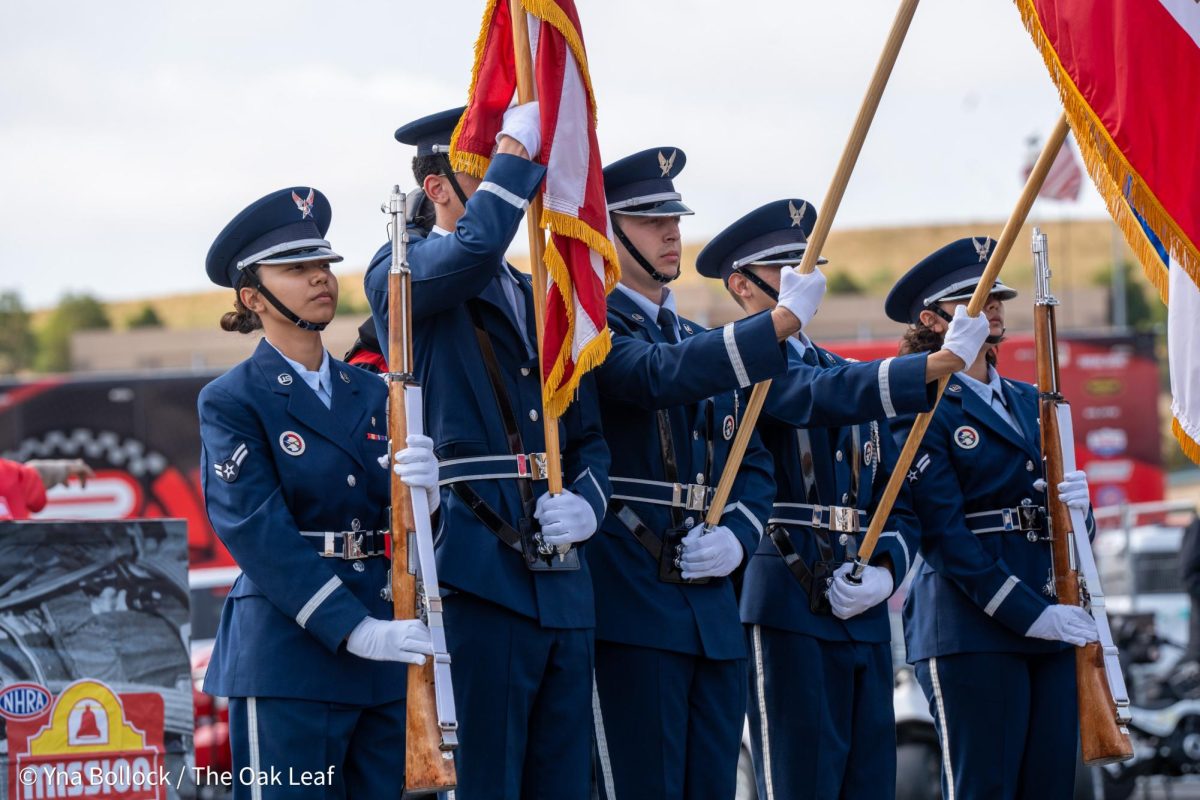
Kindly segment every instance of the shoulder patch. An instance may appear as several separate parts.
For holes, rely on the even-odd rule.
[[[722,433],[723,437],[727,442],[733,438],[735,430],[735,420],[733,415],[726,415],[722,423]]]
[[[953,438],[955,443],[959,448],[968,450],[977,447],[980,441],[980,437],[978,431],[974,428],[970,426],[961,426],[954,431]]]
[[[236,447],[230,457],[221,462],[215,463],[213,466],[216,476],[228,483],[234,482],[238,477],[240,473],[240,468],[248,453],[248,449],[244,442]]]
[[[923,473],[931,464],[931,457],[926,453],[922,453],[907,474],[907,482],[914,483],[920,478]]]

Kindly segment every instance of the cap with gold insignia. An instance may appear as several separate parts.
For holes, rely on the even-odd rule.
[[[948,244],[926,257],[908,271],[894,286],[885,301],[885,312],[891,320],[908,324],[916,324],[922,310],[931,310],[947,319],[951,318],[937,305],[942,302],[967,300],[971,298],[985,270],[996,241],[985,236],[963,238]],[[1016,291],[997,280],[993,284],[990,294],[1001,300],[1009,300],[1018,296]]]
[[[674,147],[660,147],[641,151],[604,167],[603,174],[608,211],[615,213],[636,216],[678,216],[694,214],[691,209],[681,202],[681,194],[674,188],[673,179],[679,175],[686,163],[686,155],[681,149]]]
[[[206,271],[210,279],[219,286],[234,288],[247,268],[259,265],[275,265],[308,261],[340,262],[343,258],[333,251],[324,237],[331,223],[331,207],[325,195],[311,187],[293,187],[276,191],[254,202],[238,214],[218,235],[211,246],[206,259]]]
[[[752,211],[727,227],[709,242],[697,256],[697,270],[701,275],[726,281],[733,272],[740,272],[758,285],[757,275],[744,268],[755,265],[777,267],[798,265],[803,259],[809,237],[818,217],[815,207],[803,199],[791,198],[770,202]],[[828,263],[822,258],[817,263]]]

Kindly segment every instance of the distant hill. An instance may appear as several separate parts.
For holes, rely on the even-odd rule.
[[[832,232],[823,253],[831,262],[823,269],[831,279],[840,274],[849,275],[867,294],[883,296],[903,272],[927,254],[953,239],[974,235],[998,237],[1003,223],[995,221],[981,223],[849,229]],[[1049,238],[1055,285],[1064,289],[1090,286],[1109,275],[1113,259],[1113,226],[1109,219],[1040,223]],[[222,313],[231,309],[231,294],[227,289],[209,292],[164,296],[110,303],[106,306],[115,327],[120,328],[149,304],[170,329],[214,328]],[[702,279],[694,270],[695,258],[704,243],[691,241],[684,246],[684,275],[680,278],[681,300],[694,307],[681,309],[684,315],[703,318],[722,315],[709,313],[710,306],[730,302],[719,284]],[[1032,268],[1029,244],[1032,225],[1021,233],[1003,272],[1003,280],[1016,288],[1025,289],[1032,287]],[[366,315],[367,307],[362,288],[362,271],[339,270],[342,314]],[[511,259],[518,268],[528,270],[528,259],[518,256]],[[1132,260],[1122,241],[1118,247],[1123,259]],[[49,312],[35,313],[35,326]],[[1141,270],[1133,270],[1137,280],[1142,281]]]

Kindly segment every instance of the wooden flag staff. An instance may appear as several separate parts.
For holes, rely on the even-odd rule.
[[[544,386],[544,369],[542,364],[547,290],[547,273],[544,261],[545,236],[540,226],[542,214],[542,197],[540,192],[530,200],[526,218],[528,232],[535,317],[539,375],[539,386]],[[513,32],[514,52],[517,77],[517,102],[521,104],[537,101],[527,15],[520,0],[510,0],[509,8]],[[542,419],[544,428],[546,477],[550,494],[557,495],[563,491],[558,423],[558,417],[551,414],[543,402]]]
[[[850,178],[917,7],[919,0],[903,0],[899,9],[830,185],[819,211],[818,218],[798,271],[802,273],[811,273],[815,267]],[[705,520],[706,528],[710,529],[719,524],[747,447],[771,384],[770,379],[757,384],[751,394]]]
[[[1003,230],[967,307],[969,316],[977,316],[981,311],[1037,196],[1054,161],[1068,134],[1068,123],[1064,112],[1059,119],[1028,178],[1019,200]],[[868,563],[900,489],[949,380],[948,375],[939,380],[934,409],[918,415],[894,468],[859,549],[853,577],[860,577],[864,566]]]

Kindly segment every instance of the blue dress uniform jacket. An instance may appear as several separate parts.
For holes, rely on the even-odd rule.
[[[711,331],[680,317],[681,343],[669,344],[655,320],[645,318],[634,302],[619,291],[609,295],[608,323],[613,335],[613,349],[597,371],[605,433],[612,456],[614,477],[665,481],[656,414],[659,409],[669,409],[680,483],[718,483],[746,398],[729,387],[744,386],[780,373],[787,363],[769,314],[760,314]],[[693,586],[660,582],[657,562],[617,517],[610,512],[589,549],[596,585],[597,639],[723,659],[745,658],[746,650],[732,580],[728,577]],[[769,513],[774,491],[769,454],[755,436],[747,449],[722,520],[743,544],[747,556],[754,552]],[[627,504],[650,530],[660,535],[672,525],[668,507],[629,499]],[[698,524],[704,520],[701,512],[685,512]],[[711,441],[712,467],[707,469]],[[621,495],[614,483],[613,498]]]
[[[515,234],[527,203],[542,181],[544,167],[516,156],[496,155],[478,191],[472,197],[454,235],[418,238],[408,245],[413,282],[414,351],[416,375],[424,387],[426,432],[434,441],[439,460],[509,454],[507,439],[479,347],[468,302],[476,304],[484,328],[490,335],[526,451],[539,452],[545,450],[538,364],[532,339],[534,328],[532,288],[529,278],[504,263],[504,251]],[[444,488],[436,542],[439,577],[445,587],[460,590],[534,619],[549,628],[593,628],[595,623],[591,581],[585,557],[578,572],[531,572],[521,554],[503,544],[449,488]],[[601,431],[592,377],[584,376],[576,400],[559,422],[564,486],[583,497],[602,520],[608,497],[608,453]],[[387,341],[387,274],[392,250],[387,244],[376,255],[366,277],[366,289],[382,343]],[[511,523],[521,516],[521,499],[514,480],[474,480],[470,484],[485,502]],[[518,320],[497,281],[504,271],[520,281],[526,319]],[[534,495],[546,492],[546,483],[537,482]]]
[[[790,569],[770,537],[764,536],[747,569],[741,604],[743,620],[751,625],[750,717],[756,778],[762,798],[894,798],[895,723],[891,700],[893,676],[887,603],[879,604],[847,620],[811,610],[809,593]],[[908,356],[867,363],[852,363],[810,344],[816,365],[806,364],[798,348],[789,347],[789,373],[773,382],[757,430],[774,457],[778,504],[855,507],[863,531],[893,471],[898,452],[887,421],[898,413],[920,411],[932,406],[932,388],[925,381],[927,355]],[[878,542],[872,562],[889,555],[898,586],[917,554],[919,525],[902,490]],[[771,516],[788,534],[792,547],[810,570],[822,559],[817,536],[826,536],[832,550],[825,557],[837,564],[847,557],[840,533],[797,522],[812,517],[812,511],[779,505]],[[853,477],[856,448],[859,473],[857,491]],[[805,483],[806,464],[814,491]]]
[[[596,654],[598,785],[604,798],[729,798],[735,791],[738,745],[745,718],[745,635],[738,614],[733,578],[728,576],[688,585],[660,581],[659,563],[614,513],[610,513],[590,547],[589,558],[595,568],[598,640]],[[648,319],[634,300],[620,291],[610,294],[608,319],[614,348],[597,371],[605,429],[613,458],[613,498],[624,503],[660,539],[675,525],[670,507],[637,499],[638,481],[667,481],[659,433],[659,410],[667,412],[677,468],[676,484],[712,486],[720,479],[745,401],[740,388],[783,371],[787,362],[769,314],[760,314],[709,332],[691,321],[679,319],[680,342],[672,344],[654,319]],[[748,558],[762,532],[774,492],[769,455],[755,435],[750,441],[721,520],[739,540]],[[679,509],[685,528],[703,522],[703,511]]]
[[[1045,506],[1046,494],[1033,486],[1042,475],[1036,386],[1005,379],[1001,382],[1008,409],[1022,430],[1019,434],[956,374],[950,381],[925,436],[908,477],[922,528],[920,550],[925,560],[911,586],[905,605],[905,634],[909,662],[950,654],[974,652],[1045,653],[1067,648],[1066,644],[1025,637],[1024,633],[1052,600],[1043,591],[1050,579],[1050,546],[1043,533],[1029,534],[1021,531],[974,533],[968,525],[969,515],[1028,505]],[[911,422],[896,428],[897,443],[905,441]],[[1088,513],[1089,536],[1094,532],[1094,518]]]
[[[388,561],[382,556],[353,561],[320,557],[321,539],[303,536],[300,531],[386,530],[389,472],[376,461],[386,454],[386,389],[379,379],[330,357],[333,402],[329,410],[264,339],[251,357],[205,387],[199,397],[202,484],[211,525],[243,570],[225,604],[204,690],[218,696],[291,698],[354,705],[379,705],[405,696],[406,665],[369,661],[347,653],[343,641],[365,616],[392,619],[392,606],[381,592],[387,585]]]
[[[819,505],[845,505],[850,499],[854,445],[853,426],[859,427],[860,486],[855,505],[865,528],[893,470],[899,452],[886,419],[930,409],[935,386],[925,383],[926,355],[913,355],[867,363],[851,363],[817,346],[819,366],[807,366],[796,349],[789,347],[789,373],[773,382],[757,430],[774,458],[777,503],[810,503],[802,472],[802,453],[796,428],[806,429],[812,448],[812,462]],[[741,602],[742,621],[834,641],[888,642],[891,637],[886,603],[844,621],[831,614],[813,614],[808,596],[768,536],[762,538],[747,568]],[[897,587],[916,558],[920,531],[906,491],[901,490],[871,561],[876,565],[885,553],[892,561]],[[820,558],[812,526],[785,524],[798,555],[810,566]],[[835,563],[845,560],[845,548],[836,532],[829,532]],[[780,510],[784,518],[800,516]]]
[[[904,611],[908,657],[930,705],[943,750],[943,792],[967,800],[1005,800],[1022,796],[1064,800],[1072,796],[1078,728],[1073,654],[1068,644],[1023,636],[1051,600],[1043,590],[1050,580],[1050,546],[1043,531],[1007,530],[1001,509],[1045,505],[1046,495],[1033,486],[1042,473],[1036,387],[1003,379],[1004,402],[1020,433],[957,375],[951,378],[908,476],[922,528],[921,551],[925,560],[910,588]],[[1089,535],[1095,528],[1090,510],[1087,519]],[[898,428],[898,442],[908,432]]]

